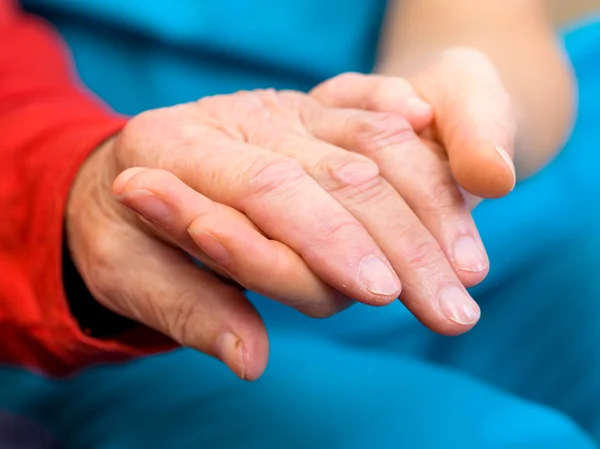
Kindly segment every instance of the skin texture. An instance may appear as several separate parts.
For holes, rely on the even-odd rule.
[[[486,86],[478,75],[479,63],[466,61],[462,69],[464,78],[453,86],[452,94],[446,98],[434,87],[435,83],[443,83],[447,73],[458,68],[448,67],[437,72],[437,76],[422,81],[422,69],[454,49],[476,50],[488,60],[497,73],[501,84],[495,82],[486,87],[495,90],[500,86],[507,92],[516,128],[514,145],[517,149],[514,155],[518,178],[523,179],[539,171],[560,149],[570,132],[574,118],[575,102],[575,85],[570,66],[557,42],[549,15],[547,2],[540,0],[507,0],[500,2],[484,2],[476,0],[395,0],[390,3],[383,34],[377,71],[384,74],[406,76],[418,92],[433,105],[437,115],[460,113],[460,107],[467,103],[485,117],[496,109],[506,107],[506,102],[495,103],[498,96],[485,94]],[[451,154],[456,143],[444,138],[444,129],[439,129],[442,143]],[[467,162],[461,162],[462,167],[455,167],[460,177],[470,169]],[[494,136],[478,136],[477,139],[498,139]],[[478,144],[469,137],[465,137],[470,144]],[[477,133],[466,130],[465,135]]]
[[[499,10],[487,18],[498,26],[475,27],[487,9],[473,1],[454,2],[406,0],[391,10],[379,71],[395,76],[345,74],[319,85],[308,95],[292,92],[258,91],[211,97],[192,103],[147,112],[133,119],[121,134],[105,143],[83,166],[72,190],[67,213],[68,242],[74,261],[92,293],[102,305],[166,334],[178,342],[221,359],[242,379],[258,379],[268,360],[268,341],[263,322],[241,292],[207,270],[198,269],[188,258],[192,255],[214,271],[244,286],[315,317],[331,316],[357,301],[374,306],[384,306],[398,297],[427,328],[452,336],[469,330],[479,318],[479,309],[464,289],[483,281],[490,266],[469,210],[483,197],[499,198],[514,189],[516,174],[512,159],[518,146],[517,160],[521,174],[533,173],[552,156],[569,126],[570,83],[560,81],[567,70],[546,30],[538,36],[526,29],[544,30],[535,2],[504,1],[502,12],[523,18],[513,27],[519,38],[508,42],[536,52],[552,74],[543,83],[531,76],[522,51],[487,33],[508,33]],[[551,90],[561,112],[542,104]],[[428,15],[419,5],[426,4],[443,12]],[[477,49],[463,47],[471,43],[481,46]]]
[[[346,74],[316,89],[311,96],[293,92],[260,91],[205,98],[198,102],[147,112],[133,119],[119,136],[103,145],[83,166],[72,190],[67,217],[69,244],[75,263],[94,296],[107,307],[169,335],[182,344],[220,358],[241,377],[255,380],[265,368],[268,352],[266,332],[259,316],[239,291],[193,265],[185,253],[191,254],[218,272],[231,277],[240,284],[315,317],[327,317],[357,301],[380,307],[399,297],[427,327],[450,336],[469,330],[479,318],[479,309],[464,289],[483,280],[489,267],[481,241],[443,152],[435,143],[419,138],[414,130],[424,129],[433,121],[432,109],[418,100],[409,83],[399,78]],[[325,106],[328,97],[333,104],[350,82],[360,92],[355,107],[367,103],[370,109],[391,109],[383,112]],[[498,177],[514,178],[511,165],[501,162]]]

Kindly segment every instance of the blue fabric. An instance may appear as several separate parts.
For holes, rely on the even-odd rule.
[[[217,93],[230,93],[238,90],[270,87],[307,90],[322,80],[346,71],[370,71],[373,64],[380,26],[385,7],[386,0],[202,0],[200,7],[197,0],[96,0],[24,0],[25,7],[50,19],[67,39],[82,78],[89,87],[121,112],[131,113],[190,100]]]
[[[473,292],[482,308],[483,318],[474,331],[460,338],[441,338],[423,329],[399,304],[382,309],[357,306],[327,321],[313,321],[264,298],[250,295],[267,322],[272,342],[272,359],[264,377],[251,385],[237,380],[218,362],[187,349],[121,366],[96,368],[68,381],[51,382],[13,368],[0,370],[0,407],[38,419],[60,437],[65,448],[119,449],[132,448],[335,448],[592,449],[600,443],[600,286],[595,280],[600,264],[600,219],[597,202],[600,185],[594,177],[600,167],[597,121],[600,116],[600,20],[567,33],[566,42],[581,84],[581,102],[578,123],[572,139],[557,159],[539,175],[521,185],[506,199],[485,203],[474,212],[493,265],[490,277]],[[165,2],[119,1],[31,0],[28,7],[51,18],[68,40],[85,82],[118,109],[127,113],[210,94],[266,86],[307,89],[319,80],[345,70],[370,70],[384,4],[370,0],[293,0],[285,2],[230,0],[176,0]]]

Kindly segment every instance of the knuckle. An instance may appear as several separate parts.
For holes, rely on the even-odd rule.
[[[224,94],[206,97],[197,101],[197,105],[203,122],[211,128],[218,131],[228,138],[242,142],[246,142],[249,140],[243,125],[245,119],[253,114],[257,108],[254,95],[246,91],[239,91],[232,94]]]
[[[438,180],[431,183],[420,191],[415,205],[422,210],[434,212],[437,214],[448,215],[456,211],[457,207],[463,203],[463,198],[459,190],[452,180]]]
[[[235,130],[241,120],[251,114],[254,110],[258,108],[258,102],[255,95],[251,92],[245,91],[239,91],[231,94],[224,94],[209,96],[202,98],[196,102],[200,116],[212,125],[221,129],[227,134],[231,134]]]
[[[289,92],[284,96],[274,89],[270,88],[266,89],[257,89],[250,92],[252,108],[257,115],[261,116],[261,113],[268,113],[271,115],[282,114],[286,114],[289,112],[283,100],[284,97],[287,101],[292,101],[293,95]]]
[[[418,272],[426,271],[430,272],[439,270],[440,260],[440,250],[438,246],[434,241],[418,236],[410,236],[410,235],[405,237],[408,243],[403,253],[405,262],[410,270]]]
[[[244,171],[245,183],[246,191],[250,197],[254,197],[269,194],[283,194],[297,188],[298,183],[307,176],[306,172],[299,162],[291,158],[267,156],[258,158],[251,163]]]
[[[235,118],[242,117],[246,115],[257,108],[261,105],[257,95],[253,92],[247,91],[239,91],[229,94],[223,94],[205,97],[197,101],[197,104],[201,110],[211,117],[222,121],[226,121],[228,117],[231,117],[232,113]]]
[[[324,219],[314,221],[314,231],[311,238],[306,239],[299,250],[298,254],[305,260],[311,261],[318,260],[323,260],[324,255],[328,255],[328,257],[343,257],[355,251],[361,251],[372,244],[364,227],[350,214],[335,213],[328,216],[321,217]]]
[[[194,299],[189,297],[190,293],[186,292],[180,292],[176,297],[172,298],[173,301],[169,310],[162,312],[156,311],[156,315],[164,322],[160,326],[165,329],[165,333],[183,346],[201,349],[199,346],[201,342],[199,338],[199,323],[203,322],[202,317],[198,316],[200,313],[196,304],[198,303]]]
[[[311,103],[311,101],[317,101],[312,99],[306,95],[296,91],[288,90],[280,91],[277,93],[278,98],[278,102],[287,109],[291,111],[298,111],[308,103]]]
[[[262,111],[271,111],[271,113],[275,111],[281,111],[284,109],[281,103],[279,94],[275,89],[270,88],[268,89],[256,89],[249,93],[252,95],[252,103],[254,107],[253,109],[258,113]]]
[[[313,167],[309,170],[322,187],[331,192],[342,190],[351,190],[358,189],[371,184],[379,178],[379,168],[374,161],[362,155],[350,152],[342,151],[333,153],[323,158]]]
[[[303,129],[300,117],[300,111],[305,101],[305,95],[289,91],[282,93],[270,89],[247,92],[240,100],[243,104],[230,104],[229,114],[235,114],[239,119],[238,127],[246,137],[246,141],[255,145],[262,146],[264,142],[268,143],[272,140],[271,135],[276,132],[280,133],[284,130],[299,131]],[[227,118],[225,114],[224,118],[225,122]]]
[[[198,118],[189,104],[182,104],[176,106],[146,111],[130,119],[120,134],[115,145],[117,160],[123,166],[147,166],[152,165],[151,161],[156,162],[167,154],[166,148],[179,147],[197,143],[198,131],[201,127],[198,122]]]
[[[340,217],[336,220],[334,216],[329,220],[325,221],[320,225],[318,241],[316,243],[316,250],[321,252],[326,241],[330,246],[334,246],[343,241],[348,241],[348,239],[360,233],[364,233],[365,231],[362,225],[348,213],[348,217]]]
[[[275,118],[267,118],[271,113],[268,111],[261,111],[262,119],[257,116],[252,117],[248,117],[248,121],[244,125],[248,143],[257,147],[271,151],[280,156],[287,157],[291,154],[297,154],[298,150],[303,150],[295,138],[301,136],[301,133],[294,125],[298,124],[290,121],[280,121]]]
[[[389,200],[397,200],[391,197],[396,193],[383,178],[379,177],[369,182],[366,182],[353,188],[352,190],[348,189],[346,193],[354,207],[361,205],[370,206],[388,204],[393,202]]]
[[[197,101],[197,104],[211,116],[222,119],[227,119],[232,113],[237,117],[243,117],[247,115],[263,109],[266,103],[270,101],[277,94],[272,89],[266,90],[257,89],[252,91],[242,90],[229,94],[223,94],[205,97]]]
[[[405,144],[405,143],[415,141],[417,137],[409,123],[402,117],[394,114],[382,113],[364,113],[357,119],[357,123],[355,127],[355,145],[362,153],[368,156],[373,156],[380,151],[390,147]]]

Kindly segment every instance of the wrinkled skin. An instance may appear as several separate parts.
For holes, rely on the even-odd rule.
[[[479,53],[460,49],[443,55],[411,79],[345,74],[317,86],[311,93],[256,91],[204,98],[196,102],[146,112],[132,119],[120,134],[104,144],[85,162],[73,187],[67,213],[68,244],[74,260],[89,289],[101,304],[171,337],[178,342],[221,359],[241,378],[256,379],[264,371],[268,356],[268,340],[262,320],[243,294],[222,278],[226,276],[243,286],[315,317],[328,317],[357,301],[381,307],[399,298],[421,322],[436,332],[453,335],[468,331],[479,319],[479,309],[465,289],[484,280],[490,265],[469,210],[482,197],[500,197],[513,190],[516,173],[511,159],[516,129],[509,99],[489,61]],[[212,270],[200,269],[189,259],[190,254]]]

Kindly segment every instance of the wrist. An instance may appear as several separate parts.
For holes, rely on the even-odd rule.
[[[65,234],[62,252],[62,276],[63,286],[70,313],[77,323],[78,327],[88,336],[99,339],[114,338],[136,327],[137,323],[111,311],[103,306],[93,297],[75,266],[69,249],[66,243],[67,239]]]
[[[81,165],[71,189],[66,209],[62,265],[63,269],[63,285],[71,313],[82,330],[91,337],[102,338],[114,337],[136,326],[136,323],[104,307],[96,298],[86,281],[94,263],[89,257],[91,240],[102,239],[102,226],[97,226],[115,214],[115,208],[111,205],[110,186],[116,175],[111,155],[115,137],[113,136],[100,145]]]

